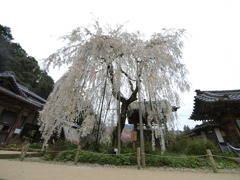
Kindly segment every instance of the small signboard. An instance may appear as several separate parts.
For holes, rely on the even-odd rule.
[[[14,134],[20,134],[21,130],[21,129],[16,128],[14,132]]]
[[[131,131],[131,141],[137,141],[137,131]]]

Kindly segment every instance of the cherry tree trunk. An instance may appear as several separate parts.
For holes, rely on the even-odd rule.
[[[120,119],[121,117],[121,134],[123,130],[125,125],[127,112],[129,104],[127,103],[122,103],[121,108]],[[117,147],[117,143],[118,131],[118,127],[119,123],[117,123],[117,126],[115,128],[113,132],[113,136],[112,145],[113,147]]]

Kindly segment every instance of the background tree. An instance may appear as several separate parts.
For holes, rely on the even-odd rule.
[[[4,72],[5,71],[12,71],[15,73],[17,82],[24,86],[25,86],[30,90],[42,97],[47,98],[53,88],[53,84],[54,84],[53,80],[50,76],[49,77],[45,71],[41,70],[39,66],[37,61],[32,57],[27,55],[25,51],[18,43],[14,43],[10,28],[5,26],[0,25],[0,73]]]
[[[183,128],[183,134],[187,134],[191,132],[191,130],[189,126],[188,125],[184,125]]]
[[[182,54],[183,42],[181,39],[184,34],[185,30],[164,29],[159,33],[155,33],[147,40],[144,39],[144,35],[139,32],[131,33],[124,31],[122,25],[115,28],[101,26],[97,22],[89,28],[80,27],[72,31],[72,33],[63,37],[63,39],[68,41],[67,45],[48,57],[45,61],[48,68],[52,63],[55,66],[60,66],[64,64],[71,64],[69,70],[54,89],[53,93],[50,96],[47,107],[42,112],[40,118],[42,130],[44,132],[58,131],[59,133],[64,120],[74,122],[79,112],[86,108],[85,102],[89,102],[94,112],[99,118],[99,122],[112,118],[112,113],[108,112],[109,108],[114,110],[117,106],[117,100],[120,99],[121,103],[121,129],[124,128],[128,106],[137,99],[139,85],[137,79],[139,76],[142,92],[142,99],[168,99],[174,106],[179,106],[179,91],[183,92],[189,89],[189,85],[186,79],[187,71],[185,67],[180,61]],[[115,139],[117,136],[117,127],[113,134]],[[51,120],[52,125],[48,125]],[[47,141],[49,137],[44,139]]]

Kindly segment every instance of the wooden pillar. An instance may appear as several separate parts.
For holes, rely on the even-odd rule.
[[[233,126],[234,126],[237,137],[240,137],[240,132],[238,127],[236,123],[236,119],[235,121],[234,117],[230,111],[229,109],[228,111],[228,115]]]
[[[2,112],[3,112],[4,108],[5,107],[0,107],[0,116]]]
[[[21,120],[24,112],[25,110],[24,106],[20,111],[13,125],[12,126],[7,138],[6,143],[7,144],[11,143],[11,140],[14,134],[14,132],[17,126]]]

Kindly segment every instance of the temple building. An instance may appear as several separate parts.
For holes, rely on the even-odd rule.
[[[197,125],[193,130],[191,136],[198,136],[203,138],[207,138],[220,148],[223,152],[227,152],[227,143],[235,147],[240,147],[240,90],[215,91],[204,91],[196,90],[196,95],[194,101],[194,108],[189,120],[202,121],[204,122],[200,125]]]
[[[141,105],[141,110],[143,126],[145,143],[146,142],[152,142],[152,132],[151,128],[156,129],[162,129],[162,133],[165,134],[169,131],[168,129],[168,125],[167,125],[170,120],[174,119],[173,112],[176,112],[179,107],[173,106],[171,106],[170,102],[166,100],[152,101],[145,101],[144,99],[144,101],[140,103]],[[132,103],[131,103],[128,109],[127,115],[129,124],[133,125],[133,131],[135,134],[133,135],[135,140],[136,141],[140,141],[139,119],[139,103],[140,102],[134,102]],[[160,147],[159,141],[160,135],[160,133],[156,139],[156,145]],[[155,123],[158,121],[160,123]]]
[[[15,77],[14,73],[10,72],[0,73],[0,146],[4,146],[8,144],[17,142],[22,140],[22,137],[27,135],[28,132],[32,130],[36,130],[36,133],[34,137],[36,141],[40,139],[41,136],[38,130],[39,128],[37,124],[37,119],[39,112],[43,107],[46,102],[47,101],[29,90],[25,87],[17,83]]]

